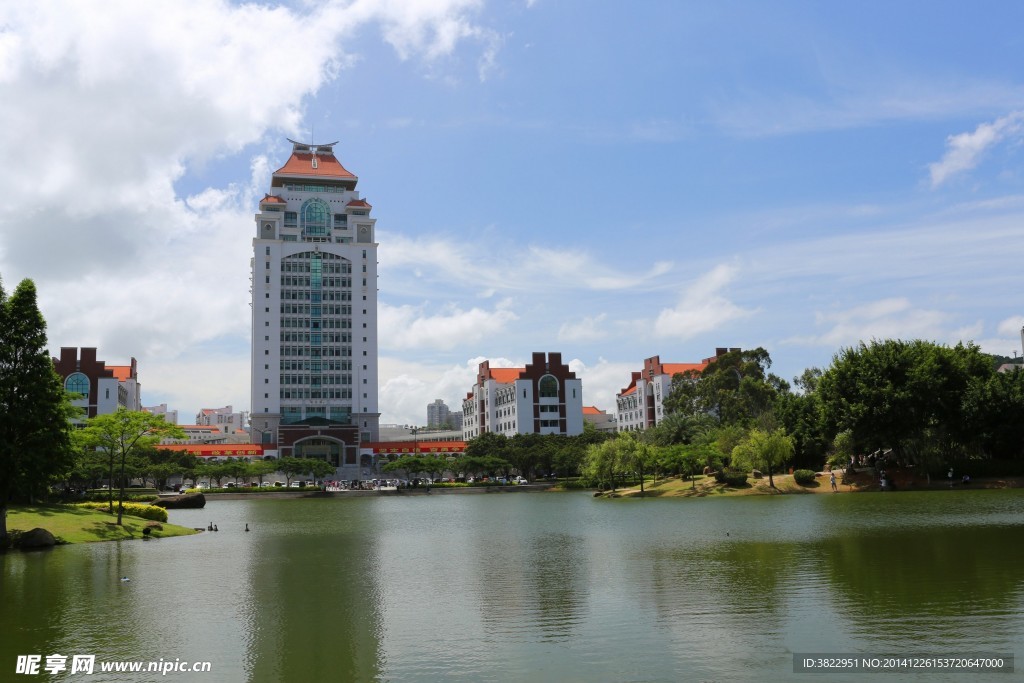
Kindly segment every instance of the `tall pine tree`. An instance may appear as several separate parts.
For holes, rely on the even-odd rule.
[[[71,468],[73,459],[70,436],[69,403],[61,381],[47,349],[45,322],[38,308],[35,284],[29,279],[24,279],[8,299],[0,284],[0,547],[5,547],[7,539],[6,512],[11,500],[28,499],[44,492],[50,483]]]

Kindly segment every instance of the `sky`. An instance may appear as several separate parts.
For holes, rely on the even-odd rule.
[[[115,0],[96,5],[73,2],[3,3],[0,14],[0,277],[8,294],[23,277],[36,282],[52,355],[62,346],[93,347],[109,365],[137,358],[144,405],[168,404],[186,425],[202,407],[248,410],[251,326],[249,280],[256,205],[291,151],[286,138],[331,143],[378,220],[381,423],[424,424],[427,404],[438,397],[457,410],[484,358],[496,366],[525,366],[534,351],[560,351],[583,382],[585,404],[614,412],[616,394],[651,355],[668,362],[697,362],[721,347],[766,348],[777,375],[790,380],[809,367],[826,367],[841,348],[885,338],[921,338],[944,344],[972,341],[991,354],[1020,355],[1024,308],[1024,4],[1017,2],[686,2],[682,0],[360,0],[243,4],[215,0],[148,3]]]

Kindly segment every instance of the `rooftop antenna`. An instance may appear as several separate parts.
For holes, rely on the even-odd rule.
[[[317,147],[314,146],[315,136],[315,124],[311,123],[311,141],[310,145],[312,152],[312,169],[318,169]]]

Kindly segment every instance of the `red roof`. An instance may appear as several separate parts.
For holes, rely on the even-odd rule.
[[[584,415],[598,415],[604,413],[595,406],[585,406],[581,409]]]
[[[259,202],[262,204],[266,203],[281,204],[286,204],[286,201],[281,198],[282,197],[266,194],[264,198]]]
[[[664,373],[673,376],[678,373],[684,373],[691,370],[701,372],[707,367],[708,363],[704,362],[705,363],[663,363],[662,368]]]
[[[293,152],[284,166],[275,171],[274,175],[283,175],[303,177],[334,178],[355,180],[357,177],[344,168],[332,154],[316,154],[316,167],[312,166],[314,154],[306,152]]]
[[[490,377],[499,383],[505,384],[514,382],[520,378],[520,375],[526,368],[489,368]]]
[[[634,393],[636,389],[635,383],[629,387],[629,388],[625,390],[619,395],[624,396]]]
[[[265,447],[276,448],[273,444],[262,445],[248,444],[172,444],[168,445],[159,445],[155,448],[165,450],[187,452],[200,457],[263,457]]]
[[[105,365],[105,369],[112,371],[115,378],[119,381],[128,381],[131,377],[131,366],[119,366]]]
[[[373,208],[370,204],[364,200],[360,199],[356,199],[349,202],[346,206],[351,207],[358,207]]]

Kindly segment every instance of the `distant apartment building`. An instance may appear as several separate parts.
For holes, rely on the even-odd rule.
[[[138,380],[136,359],[132,357],[129,365],[108,365],[105,361],[97,360],[97,349],[93,347],[61,347],[59,358],[53,358],[54,365],[63,382],[65,389],[80,396],[71,404],[83,409],[85,418],[116,412],[120,406],[132,411],[141,411],[141,386]]]
[[[444,403],[442,399],[436,399],[431,403],[427,405],[427,428],[436,428],[445,425],[456,426],[456,420],[461,426],[461,413],[453,413],[448,406]]]
[[[701,372],[718,357],[730,351],[739,351],[739,348],[717,348],[715,356],[704,359],[698,363],[662,363],[658,355],[644,360],[644,370],[632,373],[630,383],[616,396],[617,426],[618,431],[640,431],[656,426],[665,418],[665,412],[663,402],[671,391],[673,375],[692,371]]]
[[[147,407],[143,406],[141,410],[156,415],[163,416],[165,421],[170,424],[178,424],[178,414],[177,410],[169,410],[167,404],[158,404],[160,405]]]
[[[582,383],[562,361],[560,353],[534,352],[531,363],[522,368],[491,368],[488,360],[480,363],[476,382],[464,400],[462,406],[464,440],[469,440],[487,432],[494,432],[510,436],[526,433],[576,435],[583,432]]]
[[[233,433],[246,428],[248,419],[248,412],[243,411],[239,412],[233,411],[233,406],[229,405],[221,408],[203,408],[196,415],[196,425],[218,426],[222,432],[229,433]]]

